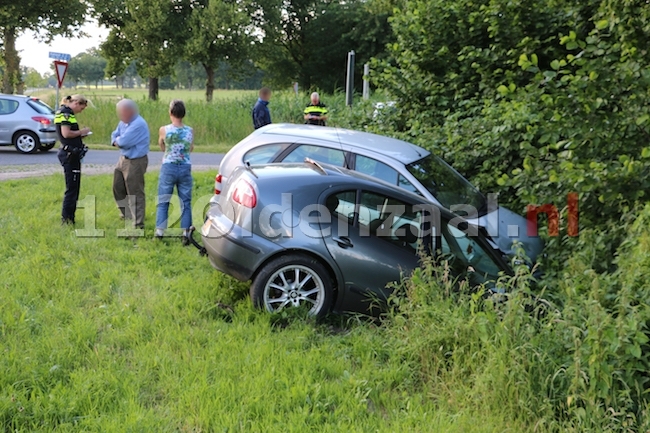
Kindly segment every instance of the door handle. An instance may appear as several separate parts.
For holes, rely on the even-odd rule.
[[[349,248],[353,247],[353,245],[351,241],[348,237],[333,237],[332,240],[338,244],[341,248]]]

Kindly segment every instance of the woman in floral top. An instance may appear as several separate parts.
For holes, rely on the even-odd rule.
[[[181,203],[181,227],[183,231],[182,240],[184,245],[189,244],[187,235],[192,222],[192,212],[191,208],[193,181],[191,171],[190,154],[193,150],[193,131],[191,127],[186,126],[183,122],[186,112],[185,104],[179,100],[173,100],[170,105],[170,113],[171,124],[161,127],[159,131],[159,145],[164,154],[159,178],[156,226],[156,237],[162,238],[168,225],[168,216],[169,204],[175,186]]]

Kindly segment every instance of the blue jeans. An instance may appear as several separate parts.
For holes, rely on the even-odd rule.
[[[180,164],[166,163],[161,166],[158,189],[158,198],[156,224],[156,229],[166,229],[168,225],[168,215],[169,205],[173,192],[174,186],[176,186],[181,206],[181,229],[188,229],[192,224],[192,211],[191,207],[192,195],[193,181],[190,164]]]

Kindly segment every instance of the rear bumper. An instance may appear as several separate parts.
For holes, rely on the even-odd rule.
[[[219,206],[213,206],[208,212],[206,221],[201,230],[202,240],[211,264],[214,268],[235,278],[242,281],[250,280],[258,268],[266,258],[278,251],[283,250],[278,245],[250,232],[235,224],[221,212]]]
[[[49,129],[43,128],[45,129],[40,129],[38,132],[39,139],[42,145],[43,144],[52,144],[56,142],[57,141],[57,137],[56,130]]]

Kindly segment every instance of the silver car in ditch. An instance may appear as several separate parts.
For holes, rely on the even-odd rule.
[[[304,307],[313,315],[322,316],[331,311],[377,312],[392,292],[390,283],[398,281],[418,267],[423,253],[448,260],[452,274],[468,281],[471,286],[483,285],[489,290],[500,292],[497,281],[501,273],[512,274],[511,268],[499,251],[494,249],[480,230],[447,210],[425,200],[421,196],[354,171],[308,160],[303,163],[287,164],[247,165],[237,167],[222,186],[223,190],[209,209],[201,232],[203,244],[212,265],[217,269],[242,281],[251,280],[250,295],[255,305],[272,313],[287,307]]]
[[[469,222],[483,228],[496,246],[506,255],[514,255],[513,241],[521,243],[528,258],[534,263],[543,250],[544,245],[540,237],[527,236],[527,219],[497,203],[495,195],[486,196],[476,189],[473,185],[439,157],[424,148],[401,140],[369,133],[336,128],[288,124],[272,124],[257,130],[233,147],[224,157],[215,180],[215,194],[219,193],[220,188],[237,167],[246,163],[257,164],[276,162],[301,162],[306,158],[350,169],[374,177],[420,196],[465,217]]]
[[[20,95],[14,95],[0,94],[0,146],[14,146],[19,152],[27,154],[39,151],[48,151],[55,146],[57,138],[56,129],[54,123],[54,110],[38,98]]]

